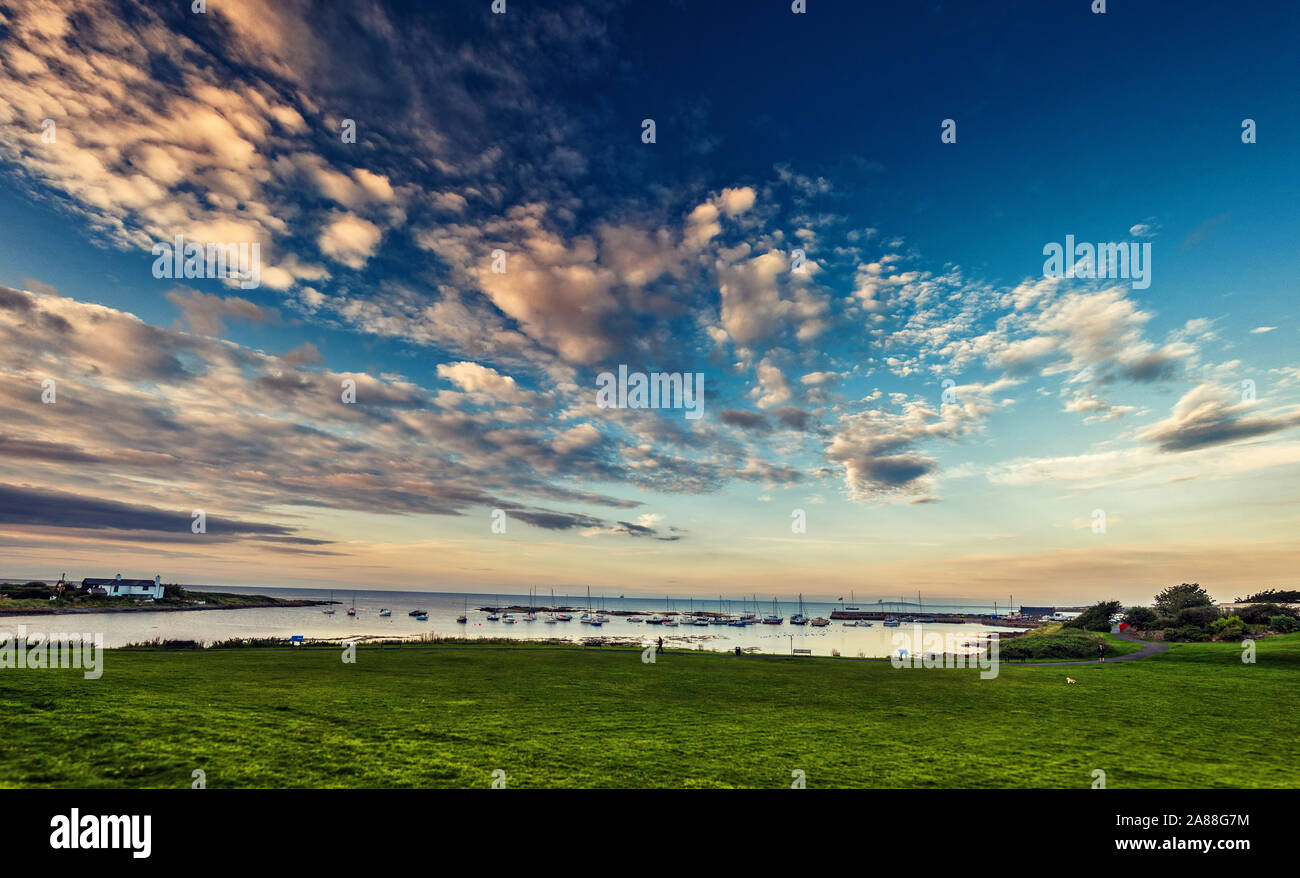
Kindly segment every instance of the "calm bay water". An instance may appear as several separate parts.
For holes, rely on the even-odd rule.
[[[814,655],[830,655],[835,649],[845,656],[883,657],[893,654],[892,635],[913,630],[910,625],[885,629],[878,620],[869,627],[846,627],[838,620],[823,628],[789,625],[788,618],[799,609],[796,601],[781,602],[778,611],[787,621],[780,625],[673,627],[629,622],[627,617],[612,615],[600,628],[582,624],[576,619],[587,597],[556,595],[556,604],[574,608],[573,622],[546,624],[540,614],[535,622],[489,622],[479,606],[528,606],[529,596],[369,590],[355,592],[356,617],[346,616],[346,609],[354,604],[354,592],[333,591],[335,615],[325,615],[320,607],[76,614],[0,617],[0,630],[12,631],[20,621],[31,632],[102,632],[106,646],[114,647],[157,638],[211,642],[234,638],[303,636],[309,639],[407,638],[429,633],[450,637],[582,641],[587,638],[634,640],[648,645],[660,636],[668,647],[729,651],[737,647],[784,655],[795,649],[811,649]],[[633,611],[648,615],[665,613],[669,608],[666,598],[595,598],[592,603],[606,612]],[[194,586],[201,590],[264,595],[287,599],[330,599],[331,591],[318,589]],[[926,634],[956,633],[972,639],[981,632],[1014,630],[973,624],[934,623],[923,626]],[[756,611],[760,615],[772,612],[772,601],[745,604],[738,600],[722,603],[722,612]],[[671,610],[719,612],[719,601],[674,601]],[[828,617],[840,604],[805,602],[805,615]],[[428,611],[428,621],[421,622],[407,614],[416,608]],[[858,602],[862,610],[876,610],[874,603]],[[392,617],[379,617],[380,608],[392,609]],[[469,618],[465,624],[455,622],[463,612]],[[549,594],[538,601],[549,606]]]

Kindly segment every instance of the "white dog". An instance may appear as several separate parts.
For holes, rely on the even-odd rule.
[[[1070,684],[1075,684],[1077,681],[1072,678],[1067,677],[1067,683]]]

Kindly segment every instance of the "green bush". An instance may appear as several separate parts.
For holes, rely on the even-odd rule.
[[[1247,624],[1271,624],[1271,618],[1277,616],[1287,616],[1295,618],[1297,614],[1295,610],[1274,604],[1261,604],[1253,606],[1245,606],[1236,611]]]
[[[1097,635],[1075,628],[1063,628],[1051,633],[1032,632],[1015,638],[999,641],[999,658],[1006,660],[1033,659],[1071,659],[1076,658],[1095,659],[1099,655],[1098,646],[1107,642]],[[1107,655],[1115,655],[1114,648],[1107,643]]]
[[[1131,626],[1140,630],[1147,630],[1156,627],[1157,617],[1152,609],[1142,606],[1128,608],[1123,621]]]
[[[1195,606],[1182,609],[1176,615],[1176,627],[1190,627],[1209,628],[1223,615],[1215,606]]]
[[[47,598],[54,593],[53,587],[37,582],[29,582],[23,585],[15,584],[5,584],[0,587],[0,593],[12,599],[18,600],[25,599],[36,599]]]
[[[1171,642],[1203,642],[1211,639],[1208,631],[1199,627],[1188,626],[1175,628],[1164,628],[1164,640]]]
[[[1111,628],[1110,618],[1118,612],[1122,606],[1119,601],[1109,601],[1096,604],[1087,609],[1077,617],[1064,623],[1063,628],[1078,628],[1089,631],[1109,632]]]
[[[1300,630],[1300,621],[1291,616],[1285,615],[1278,615],[1270,618],[1268,623],[1270,628],[1282,633],[1291,633]]]
[[[1219,640],[1234,641],[1241,640],[1245,633],[1246,625],[1239,616],[1232,615],[1218,619],[1213,623],[1212,628],[1215,635]]]

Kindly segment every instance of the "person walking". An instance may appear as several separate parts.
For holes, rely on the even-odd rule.
[[[1099,644],[1099,660],[1104,663],[1105,659],[1105,644]]]
[[[661,635],[657,642],[657,652],[662,655],[663,649],[663,639]]]

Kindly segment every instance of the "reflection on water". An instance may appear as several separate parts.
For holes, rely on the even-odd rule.
[[[157,638],[212,642],[232,638],[304,636],[309,639],[406,638],[428,633],[447,637],[567,640],[578,644],[589,637],[649,644],[662,636],[666,647],[729,651],[737,647],[775,654],[788,654],[794,649],[808,649],[815,655],[882,657],[891,655],[894,634],[911,634],[911,625],[885,629],[878,620],[870,627],[846,626],[834,619],[827,627],[794,626],[788,620],[799,609],[796,602],[781,602],[778,612],[787,620],[780,625],[673,627],[631,621],[615,612],[634,611],[646,617],[668,611],[666,599],[611,598],[595,601],[609,620],[597,628],[577,621],[586,597],[556,595],[556,604],[573,608],[574,621],[548,624],[540,612],[534,622],[522,621],[526,613],[515,613],[516,622],[488,621],[484,606],[528,606],[528,596],[384,591],[358,591],[355,596],[356,617],[345,615],[354,600],[353,593],[334,591],[335,615],[326,615],[317,607],[164,612],[94,613],[0,618],[0,630],[11,631],[21,622],[31,632],[102,632],[106,646],[113,647]],[[329,590],[207,587],[211,590],[245,594],[260,594],[289,599],[330,599]],[[977,624],[925,624],[925,633],[956,633],[972,639],[981,631],[1011,631]],[[674,602],[673,611],[720,611],[716,602]],[[806,616],[829,618],[837,604],[806,602]],[[722,604],[722,612],[741,613],[740,600]],[[771,601],[746,608],[764,614],[772,612]],[[416,609],[427,610],[428,621],[420,621],[407,614]],[[392,611],[391,618],[378,615],[384,607]],[[455,621],[464,613],[467,623]]]

